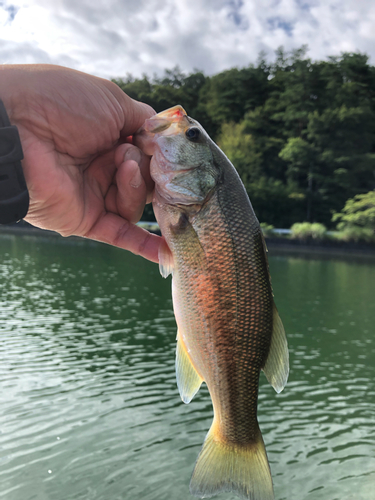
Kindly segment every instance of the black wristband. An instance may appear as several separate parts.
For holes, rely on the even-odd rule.
[[[24,176],[21,164],[23,157],[23,152],[17,127],[11,125],[3,103],[0,99],[0,224],[6,224],[18,221],[26,216],[29,205],[29,195]]]

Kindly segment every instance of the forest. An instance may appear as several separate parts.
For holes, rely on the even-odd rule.
[[[186,75],[178,67],[167,70],[162,78],[152,77],[133,78],[130,74],[127,78],[112,80],[133,98],[148,103],[158,112],[180,103],[190,116],[198,120],[235,166],[242,179],[259,220],[279,228],[288,228],[297,222],[323,223],[329,229],[335,228],[349,200],[369,199],[371,215],[375,209],[375,67],[369,64],[368,56],[361,53],[345,53],[317,62],[307,57],[307,46],[288,52],[279,47],[274,62],[268,62],[264,54],[260,54],[256,64],[241,68],[233,68],[209,77],[199,70]]]

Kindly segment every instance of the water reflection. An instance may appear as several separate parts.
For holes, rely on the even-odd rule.
[[[287,325],[291,354],[291,374],[287,389],[277,398],[280,403],[280,427],[274,430],[273,446],[278,440],[287,447],[287,463],[293,463],[292,467],[279,471],[282,476],[280,498],[297,498],[302,491],[302,498],[352,499],[359,498],[366,500],[372,498],[375,484],[374,435],[372,417],[375,401],[374,379],[375,355],[372,325],[375,318],[374,292],[375,266],[368,264],[329,260],[309,260],[294,258],[275,257],[271,263],[275,294]],[[293,444],[288,448],[287,441],[290,436]],[[281,418],[290,415],[286,422]],[[309,473],[305,472],[309,463]],[[280,461],[273,469],[280,466]]]
[[[2,406],[0,417],[0,497],[8,500],[93,499],[189,499],[188,484],[196,457],[212,419],[211,403],[204,388],[188,406],[180,402],[174,376],[175,325],[170,296],[170,282],[160,277],[156,266],[117,249],[94,243],[9,237],[1,239],[0,375]],[[373,416],[375,408],[375,353],[373,335],[375,266],[370,264],[271,256],[271,270],[276,300],[287,331],[291,354],[290,380],[284,392],[277,396],[262,376],[259,417],[270,460],[277,500],[368,500],[374,496],[375,472]],[[223,500],[234,497],[222,494]]]

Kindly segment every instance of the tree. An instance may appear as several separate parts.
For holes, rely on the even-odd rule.
[[[196,108],[199,102],[199,95],[201,88],[205,85],[207,78],[202,72],[198,72],[186,75],[177,67],[165,70],[163,77],[150,80],[146,75],[141,79],[135,79],[130,76],[125,80],[119,79],[114,81],[125,92],[131,97],[146,103],[154,108],[158,112],[178,104],[182,105],[191,116],[196,116]]]
[[[234,68],[223,72],[210,78],[207,82],[207,87],[205,90],[206,106],[207,114],[211,117],[212,121],[220,126],[224,122],[233,122],[237,123],[242,120],[246,112],[264,104],[268,95],[268,78],[269,72],[267,67],[260,60],[260,66],[256,68],[252,66],[241,69]]]
[[[348,108],[344,105],[338,108],[328,108],[320,114],[316,112],[310,115],[306,135],[308,140],[315,148],[317,160],[317,170],[315,175],[316,189],[319,193],[321,198],[320,206],[316,216],[319,221],[329,224],[330,214],[340,209],[348,198],[353,196],[357,193],[366,192],[374,186],[375,159],[374,149],[375,143],[375,113],[367,107]]]
[[[222,124],[221,134],[218,139],[218,145],[223,150],[230,160],[235,166],[245,186],[248,187],[250,183],[258,180],[261,175],[261,155],[258,150],[252,135],[246,133],[245,127],[246,125],[244,121],[238,124],[232,122]]]
[[[315,148],[305,140],[300,137],[289,138],[283,149],[280,151],[279,156],[288,163],[287,172],[287,177],[289,182],[293,182],[301,188],[300,191],[302,195],[306,200],[306,215],[304,219],[308,222],[312,222],[314,218],[314,208],[316,200],[316,195],[314,188],[316,172],[317,152]]]
[[[357,195],[352,198],[347,200],[344,207],[341,212],[334,214],[332,218],[333,222],[338,222],[338,229],[344,229],[349,226],[356,226],[370,229],[375,232],[375,189],[366,193]]]
[[[180,103],[189,115],[198,120],[229,157],[237,169],[261,220],[270,224],[287,227],[298,221],[320,222],[332,228],[332,213],[338,213],[348,199],[375,189],[375,67],[370,65],[364,53],[346,53],[320,61],[312,61],[307,55],[307,47],[287,52],[281,46],[276,52],[276,61],[271,64],[267,63],[264,54],[260,54],[257,64],[241,68],[233,68],[209,77],[198,71],[186,74],[177,67],[166,70],[162,77],[134,79],[130,75],[124,80],[115,81],[130,96],[150,104],[157,112]]]

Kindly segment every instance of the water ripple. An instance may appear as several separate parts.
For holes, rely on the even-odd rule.
[[[156,266],[113,248],[88,243],[75,245],[45,240],[10,239],[2,241],[0,272],[1,305],[0,310],[0,374],[2,411],[0,415],[0,498],[8,500],[122,500],[126,498],[149,500],[189,499],[188,484],[196,457],[212,420],[212,407],[207,390],[204,386],[190,405],[184,405],[179,398],[174,374],[175,326],[170,295],[170,281],[161,279]],[[285,390],[277,396],[262,375],[259,399],[259,419],[272,469],[277,500],[369,500],[373,495],[375,472],[373,415],[375,411],[375,347],[371,327],[375,320],[375,308],[372,301],[375,266],[278,257],[270,260],[276,299],[288,334],[291,364],[290,380]],[[223,500],[234,495],[222,495]]]

